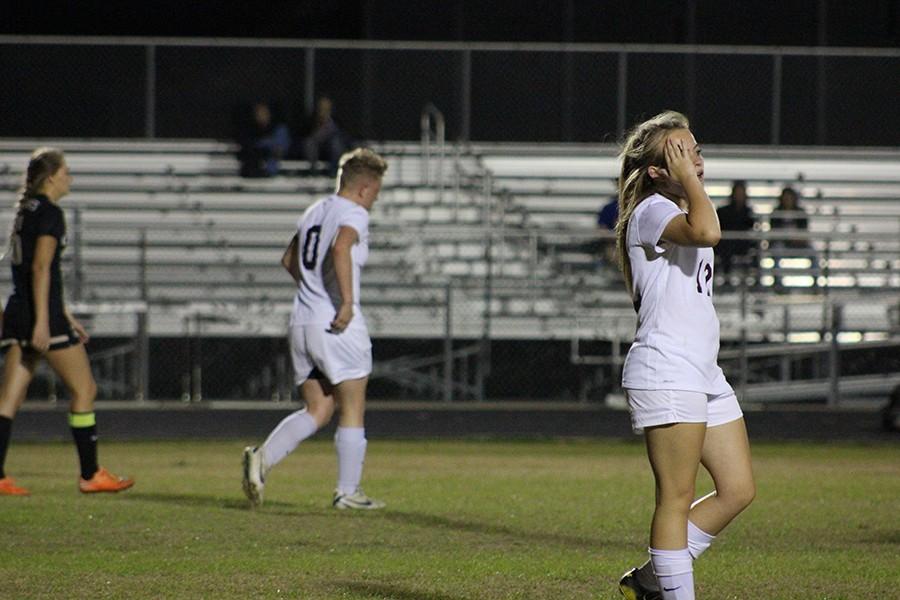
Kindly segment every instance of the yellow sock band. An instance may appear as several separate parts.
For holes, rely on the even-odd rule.
[[[73,428],[85,428],[93,426],[96,424],[95,414],[93,411],[88,413],[69,413],[69,425]]]

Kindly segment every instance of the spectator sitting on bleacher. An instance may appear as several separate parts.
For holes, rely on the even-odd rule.
[[[610,239],[602,238],[597,240],[591,249],[593,253],[597,255],[599,259],[599,266],[604,267],[613,267],[612,272],[618,272],[617,264],[615,256],[615,246],[614,239]],[[616,193],[605,205],[603,205],[597,214],[597,226],[602,230],[614,232],[618,216],[618,197]],[[614,185],[618,186],[618,181],[613,179]]]
[[[803,231],[808,230],[808,220],[805,212],[799,203],[799,196],[796,190],[788,186],[783,189],[779,197],[778,203],[770,220],[771,230],[782,230],[786,232]],[[805,248],[809,246],[806,240],[796,239],[798,240],[783,240],[779,245],[790,248]]]
[[[717,209],[717,213],[720,225],[721,231],[753,231],[756,221],[752,208],[749,205],[746,183],[740,179],[733,182],[729,202]],[[714,250],[719,259],[723,275],[727,278],[734,264],[746,263],[755,245],[752,239],[728,239],[724,236]]]
[[[603,227],[610,231],[614,231],[618,217],[618,198],[614,195],[611,200],[601,208],[597,215],[597,222],[598,226]]]
[[[281,160],[290,148],[291,140],[289,129],[286,124],[276,121],[273,117],[273,111],[267,102],[258,102],[253,105],[250,123],[242,122],[239,126],[237,141],[240,146],[237,156],[241,164],[240,173],[242,177],[270,177],[278,174]]]
[[[800,205],[798,192],[789,186],[782,190],[777,204],[770,219],[770,227],[773,232],[780,230],[785,233],[804,232],[808,230],[808,219],[806,213]],[[809,249],[808,239],[775,239],[770,242],[769,247],[775,261],[776,269],[784,269],[783,259],[800,258],[810,258],[813,267],[815,260]],[[776,275],[774,281],[776,289],[782,289],[782,276]],[[813,287],[816,283],[816,277],[813,273]]]
[[[329,97],[323,96],[317,99],[315,112],[307,118],[307,122],[303,128],[304,137],[298,141],[298,147],[292,153],[301,159],[310,162],[311,173],[317,174],[316,162],[321,161],[327,162],[328,166],[326,174],[330,176],[336,175],[340,157],[352,146],[352,140],[338,125],[333,116],[333,102]]]

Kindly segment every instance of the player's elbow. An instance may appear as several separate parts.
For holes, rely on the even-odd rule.
[[[698,228],[691,231],[691,244],[698,247],[713,247],[717,245],[721,239],[721,231],[717,228]]]
[[[703,240],[706,246],[710,247],[714,247],[720,242],[721,238],[721,232],[718,228],[714,228],[703,232]]]

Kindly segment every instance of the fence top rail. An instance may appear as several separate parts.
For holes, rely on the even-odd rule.
[[[748,45],[744,46],[684,44],[555,43],[541,42],[463,42],[392,40],[338,40],[320,39],[236,38],[215,37],[207,38],[184,37],[97,36],[22,35],[0,35],[0,45],[69,45],[92,46],[199,47],[223,47],[358,50],[450,51],[588,53],[661,54],[697,54],[788,56],[900,58],[900,49],[892,48],[781,46]]]

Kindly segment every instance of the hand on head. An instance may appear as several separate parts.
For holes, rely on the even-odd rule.
[[[670,136],[666,141],[664,149],[664,154],[666,161],[667,169],[661,169],[667,178],[680,185],[683,185],[685,181],[691,177],[697,177],[695,162],[692,156],[692,152],[686,148],[684,140],[677,140]]]

